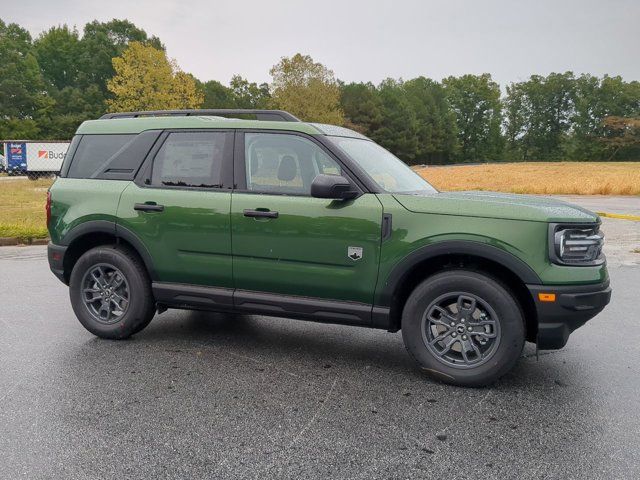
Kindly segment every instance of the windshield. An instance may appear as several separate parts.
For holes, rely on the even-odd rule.
[[[434,193],[438,191],[403,162],[385,149],[370,140],[344,137],[328,137],[354,160],[384,191],[391,193]]]

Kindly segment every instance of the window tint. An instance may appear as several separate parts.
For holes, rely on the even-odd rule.
[[[342,174],[340,166],[317,145],[311,141],[296,135],[264,133],[246,133],[245,138],[245,148],[246,178],[248,190],[270,193],[309,195],[311,183],[317,174],[329,174],[338,175]]]
[[[115,135],[83,135],[73,157],[67,176],[71,178],[89,178],[96,173],[104,168],[110,159],[126,145],[135,138],[134,134],[119,134]]]
[[[152,184],[158,186],[200,187],[201,188],[221,186],[221,172],[224,154],[232,136],[225,132],[176,132],[169,135],[154,159],[152,174]]]

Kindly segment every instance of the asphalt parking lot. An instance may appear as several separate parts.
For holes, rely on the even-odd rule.
[[[539,354],[529,344],[514,371],[493,387],[475,390],[452,387],[426,380],[405,351],[400,334],[271,318],[169,311],[155,318],[150,327],[129,341],[115,342],[97,339],[83,329],[72,314],[66,288],[48,271],[44,247],[3,247],[0,256],[0,478],[400,478],[640,478],[640,400],[640,316],[637,305],[640,282],[640,255],[627,248],[614,249],[615,238],[639,240],[640,223],[603,219],[611,247],[609,259],[614,295],[612,305],[572,336],[565,350]]]

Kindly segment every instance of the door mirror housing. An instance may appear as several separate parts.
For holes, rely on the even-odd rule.
[[[351,199],[357,197],[359,192],[354,189],[349,181],[344,176],[334,175],[319,174],[314,179],[311,185],[311,196],[316,198],[337,199]]]

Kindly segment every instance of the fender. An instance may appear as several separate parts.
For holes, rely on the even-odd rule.
[[[118,225],[114,221],[102,220],[91,220],[78,225],[65,234],[60,243],[63,246],[70,246],[74,241],[82,236],[93,233],[105,233],[113,236],[117,239],[122,239],[129,243],[142,259],[149,274],[152,280],[157,280],[156,270],[151,256],[143,242],[139,239],[137,235],[125,227]]]
[[[393,295],[414,266],[423,261],[443,255],[471,255],[493,261],[512,271],[524,284],[543,284],[536,272],[523,261],[512,254],[500,248],[478,242],[453,240],[440,242],[421,247],[405,257],[394,267],[384,283],[376,301],[376,306],[391,307]]]

